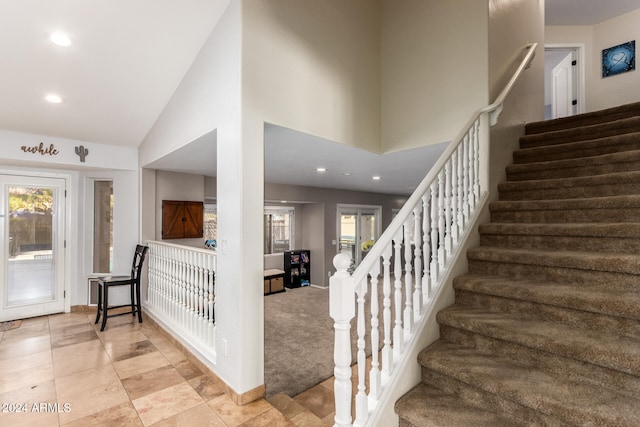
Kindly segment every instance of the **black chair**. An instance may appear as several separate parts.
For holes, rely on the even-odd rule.
[[[146,253],[148,250],[148,246],[137,245],[134,255],[130,276],[106,276],[98,278],[98,306],[95,324],[97,324],[102,313],[103,318],[100,331],[104,331],[107,322],[107,318],[130,314],[134,317],[137,312],[139,323],[142,323],[142,314],[140,296],[140,282],[142,269]],[[124,286],[126,285],[130,286],[131,298],[130,304],[119,305],[110,307],[108,303],[109,287]],[[114,314],[108,314],[108,310],[119,308],[131,306],[131,311],[127,311]]]

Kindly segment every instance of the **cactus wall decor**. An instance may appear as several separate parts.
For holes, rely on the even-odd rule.
[[[78,147],[75,147],[75,153],[80,157],[80,161],[85,163],[85,159],[89,152],[89,150],[84,147],[82,145]]]

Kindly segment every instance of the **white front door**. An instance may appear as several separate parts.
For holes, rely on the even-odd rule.
[[[64,257],[65,179],[11,175],[0,175],[0,255],[0,321],[20,319],[64,311]]]

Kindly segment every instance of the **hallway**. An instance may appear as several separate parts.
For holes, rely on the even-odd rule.
[[[310,413],[304,411],[289,415],[290,420],[263,398],[242,407],[235,405],[219,385],[206,375],[148,321],[142,324],[133,323],[128,315],[110,319],[106,330],[101,333],[93,324],[95,313],[69,313],[26,319],[18,328],[0,333],[0,425],[23,426],[86,426],[90,425],[165,426],[189,425],[231,427],[240,426],[285,426],[306,425]]]

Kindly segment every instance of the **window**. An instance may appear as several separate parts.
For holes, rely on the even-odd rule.
[[[217,205],[215,204],[205,202],[204,207],[204,240],[217,240]]]
[[[281,253],[292,249],[294,221],[294,208],[286,207],[265,207],[264,220],[264,254]]]
[[[93,256],[93,269],[94,273],[111,273],[113,264],[113,181],[94,181],[94,223]]]

